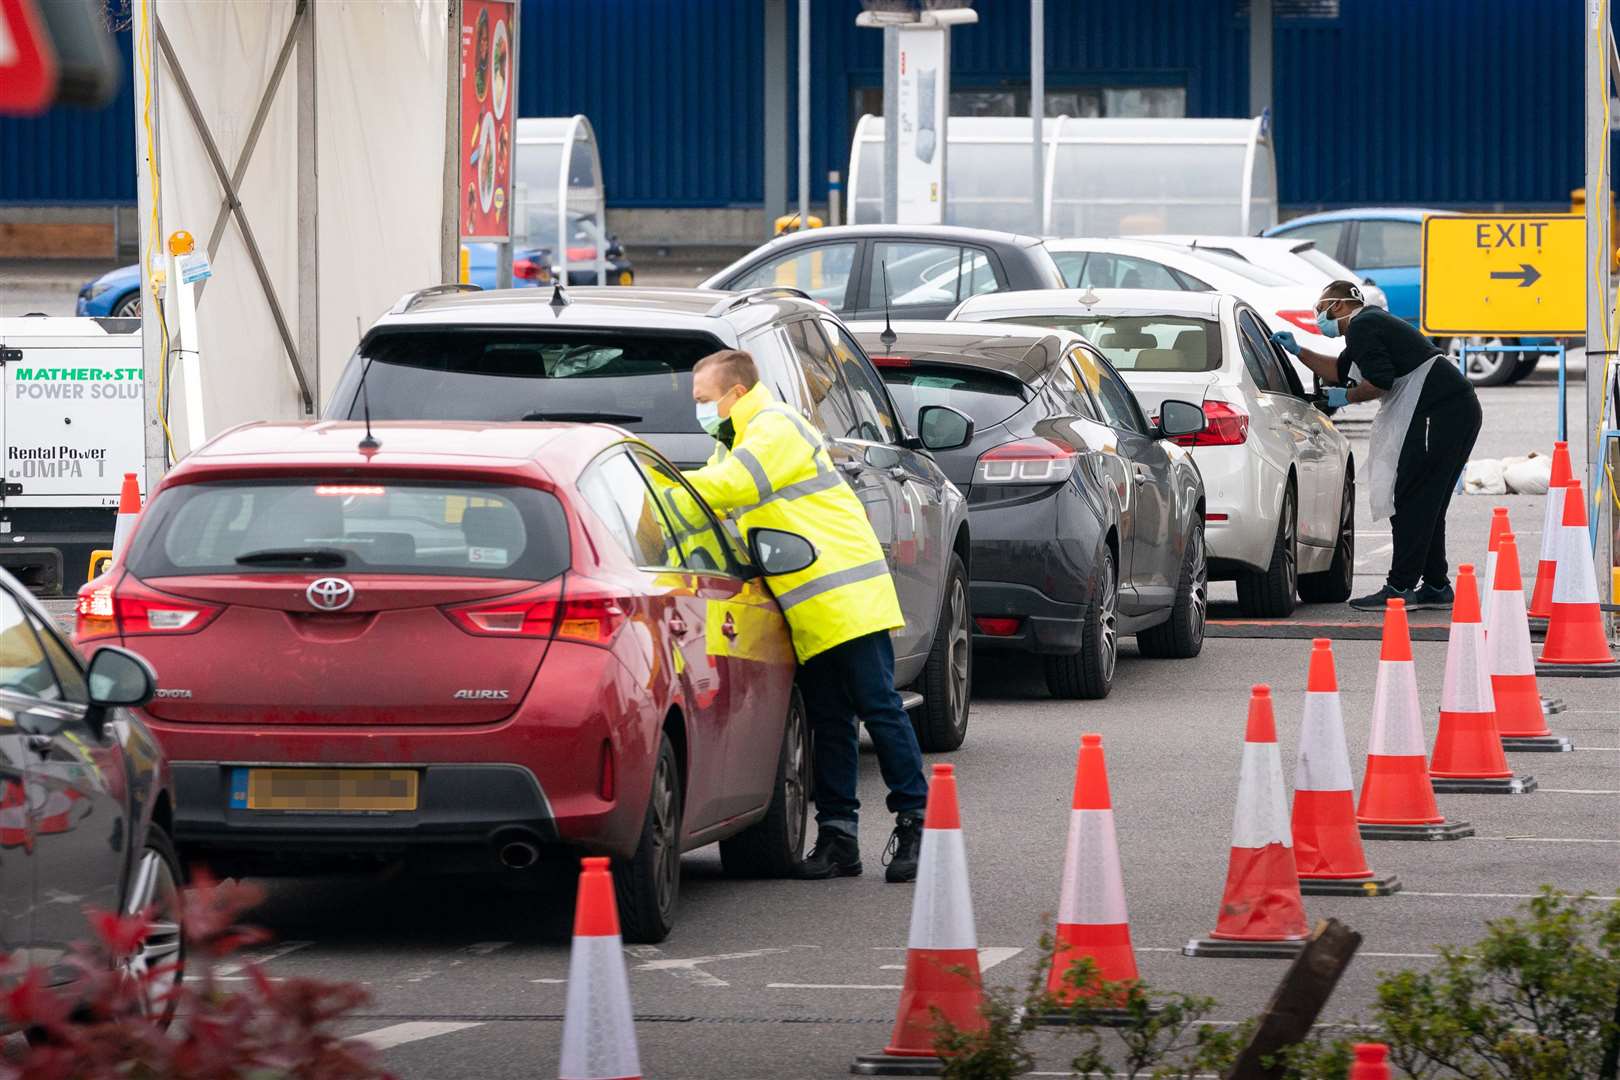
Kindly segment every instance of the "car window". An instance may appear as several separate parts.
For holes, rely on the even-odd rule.
[[[774,286],[787,286],[800,289],[814,299],[836,309],[844,308],[854,264],[857,245],[853,241],[802,247],[786,252],[747,271],[727,284],[727,288],[735,290]]]
[[[87,686],[83,670],[78,660],[52,631],[42,623],[34,613],[27,612],[30,622],[49,660],[65,700],[81,704],[88,704],[89,698]]]
[[[638,566],[649,568],[673,568],[683,566],[682,554],[669,525],[640,472],[624,451],[615,451],[593,464],[581,478],[579,488],[587,503],[608,526],[623,549]]]
[[[1086,260],[1089,253],[1082,251],[1059,251],[1051,253],[1051,257],[1058,267],[1066,286],[1070,288],[1078,288]]]
[[[1148,431],[1147,425],[1133,394],[1120,377],[1105,361],[1100,360],[1084,348],[1076,351],[1075,359],[1088,386],[1092,391],[1105,423],[1119,430],[1132,431],[1145,435]]]
[[[855,409],[861,439],[873,442],[894,443],[900,439],[900,428],[878,376],[857,345],[842,327],[823,319],[822,328],[828,335]]]
[[[826,435],[835,438],[860,437],[858,423],[846,389],[839,378],[836,361],[829,345],[813,319],[803,319],[788,324],[783,330],[802,370],[817,424]]]
[[[882,374],[896,402],[905,415],[914,419],[923,407],[934,405],[954,408],[970,417],[979,431],[1001,422],[1019,411],[1032,398],[1029,389],[1020,379],[999,372],[954,364],[931,364],[924,361],[901,367],[885,367]]]
[[[1078,332],[1099,349],[1115,368],[1122,371],[1161,371],[1190,373],[1219,370],[1222,358],[1220,327],[1214,320],[1195,316],[1163,315],[1134,315],[1095,313],[1082,315],[1040,316],[1019,316],[999,321],[1054,327]]]
[[[1325,221],[1284,228],[1273,234],[1294,239],[1310,239],[1316,242],[1317,248],[1330,255],[1337,255],[1347,223],[1346,221]]]
[[[636,446],[631,452],[643,472],[668,520],[675,528],[685,568],[702,573],[731,573],[733,569],[730,543],[678,471],[645,449]]]
[[[8,593],[0,589],[0,689],[48,701],[62,700],[61,689],[44,651],[21,605]]]
[[[1212,285],[1188,273],[1184,270],[1172,268],[1171,271],[1180,282],[1184,291],[1210,292],[1216,291]]]
[[[1263,286],[1276,287],[1294,284],[1290,279],[1238,256],[1220,250],[1195,247],[1188,250],[1198,261]]]
[[[1384,220],[1362,220],[1357,231],[1355,265],[1362,270],[1417,267],[1420,263],[1421,226],[1415,222]]]
[[[1269,336],[1259,325],[1252,313],[1246,310],[1239,313],[1239,330],[1245,349],[1254,352],[1254,364],[1258,366],[1261,376],[1257,380],[1263,390],[1279,393],[1295,393],[1279,357],[1269,342]],[[1255,372],[1251,366],[1251,376]]]
[[[1168,267],[1158,262],[1140,257],[1099,252],[1092,252],[1080,277],[1078,287],[1169,290],[1180,290],[1183,286]]]
[[[1101,415],[1081,373],[1081,365],[1085,350],[1075,349],[1066,356],[1059,368],[1047,385],[1047,389],[1061,403],[1063,414],[1083,416],[1094,421],[1101,421]]]
[[[885,303],[885,272],[889,307],[896,310],[923,304],[954,304],[971,296],[997,291],[1000,287],[987,254],[980,249],[952,244],[933,244],[881,241],[874,243],[870,274],[863,309],[881,310]]]

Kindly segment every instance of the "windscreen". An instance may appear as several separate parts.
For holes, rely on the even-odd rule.
[[[361,419],[360,376],[367,360],[371,362],[364,379],[372,418],[481,421],[569,421],[614,423],[633,431],[657,433],[699,433],[691,394],[692,368],[700,358],[724,347],[710,335],[601,330],[540,330],[476,327],[379,333],[365,340],[345,371],[328,413],[329,418]]]
[[[1220,325],[1217,320],[1188,316],[1160,315],[1111,315],[1094,313],[1090,315],[1036,315],[1011,317],[1000,321],[1076,331],[1091,341],[1119,371],[1207,372],[1220,369],[1222,353]]]
[[[151,502],[130,569],[142,579],[184,575],[335,572],[505,578],[543,581],[559,575],[570,563],[567,521],[559,500],[548,492],[512,486],[396,482],[370,483],[308,479],[257,483],[215,482],[184,485],[164,491]]]
[[[1286,278],[1239,257],[1209,248],[1196,247],[1189,249],[1197,258],[1265,286],[1281,286],[1294,284]]]
[[[1032,397],[1028,388],[1018,379],[997,373],[951,365],[930,365],[925,363],[903,368],[881,368],[882,374],[901,415],[915,416],[922,407],[933,405],[947,406],[959,410],[973,419],[976,428],[980,430],[1000,423],[1020,410]]]
[[[1358,274],[1314,246],[1294,253],[1299,257],[1325,273],[1335,280],[1360,281]]]

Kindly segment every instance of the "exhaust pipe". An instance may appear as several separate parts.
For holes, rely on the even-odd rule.
[[[533,836],[525,830],[514,829],[500,833],[494,838],[499,861],[504,867],[514,870],[523,870],[532,867],[539,861],[540,849]]]

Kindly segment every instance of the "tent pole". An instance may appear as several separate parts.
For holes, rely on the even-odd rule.
[[[321,373],[319,359],[319,269],[318,106],[316,36],[316,17],[314,6],[300,2],[294,19],[298,24],[297,69],[297,219],[299,223],[297,249],[298,361],[314,383],[313,393],[304,386],[303,405],[305,415],[313,415],[320,400]]]

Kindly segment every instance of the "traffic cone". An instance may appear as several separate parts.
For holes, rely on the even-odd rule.
[[[567,988],[559,1080],[636,1080],[641,1074],[609,861],[607,857],[584,857],[579,881]]]
[[[1298,750],[1292,820],[1292,839],[1302,895],[1386,896],[1402,887],[1396,877],[1376,878],[1368,867],[1355,816],[1355,799],[1330,639],[1315,639],[1310,657],[1305,704]]]
[[[980,1030],[986,1025],[981,1010],[984,1000],[953,765],[934,764],[932,770],[911,919],[904,981],[892,1038],[881,1054],[859,1056],[851,1070],[857,1075],[928,1075],[944,1068],[934,1049],[935,1029],[940,1016],[962,1030]]]
[[[1065,976],[1083,957],[1092,960],[1098,980],[1117,983],[1138,981],[1139,975],[1130,934],[1120,860],[1100,734],[1082,734],[1074,786],[1055,938],[1057,949],[1048,978],[1048,992],[1067,1006],[1086,998],[1096,1001],[1100,1007],[1049,1013],[1042,1020],[1046,1023],[1121,1023],[1125,1013],[1082,987],[1070,985]]]
[[[137,474],[133,472],[125,472],[122,484],[119,505],[115,521],[113,548],[114,556],[121,554],[141,511],[141,504]]]
[[[1546,638],[1536,668],[1539,676],[1620,676],[1620,664],[1613,656],[1606,640],[1588,531],[1587,514],[1582,484],[1573,479],[1565,489],[1563,520],[1558,531],[1556,572]]]
[[[1490,613],[1493,601],[1493,588],[1499,556],[1500,537],[1511,532],[1508,509],[1504,507],[1494,507],[1489,534],[1483,581],[1484,591],[1480,598],[1481,620],[1488,634],[1490,625]]]
[[[1535,790],[1536,782],[1532,776],[1515,776],[1508,765],[1496,727],[1494,698],[1487,664],[1485,630],[1480,620],[1480,607],[1473,565],[1464,563],[1458,567],[1437,734],[1429,771],[1435,793],[1522,794]]]
[[[1486,626],[1486,661],[1496,708],[1497,729],[1505,751],[1567,752],[1574,749],[1570,739],[1550,733],[1536,677],[1515,535],[1509,532],[1500,539],[1496,571],[1489,594],[1495,597]]]
[[[1422,720],[1404,599],[1387,600],[1366,769],[1356,815],[1362,839],[1449,840],[1473,835],[1473,827],[1464,821],[1447,823],[1437,807],[1428,771]]]
[[[1349,1080],[1391,1080],[1392,1075],[1387,1061],[1388,1049],[1384,1043],[1359,1043],[1354,1045],[1354,1060],[1349,1075]]]
[[[1289,958],[1300,953],[1308,936],[1288,822],[1287,804],[1269,686],[1257,683],[1252,689],[1241,768],[1228,872],[1216,928],[1209,938],[1190,940],[1181,952],[1188,956]]]
[[[1555,442],[1551,471],[1545,504],[1540,556],[1533,593],[1528,612],[1531,620],[1545,620],[1550,617],[1557,562],[1557,540],[1564,515],[1565,490],[1573,478],[1567,442]]]

